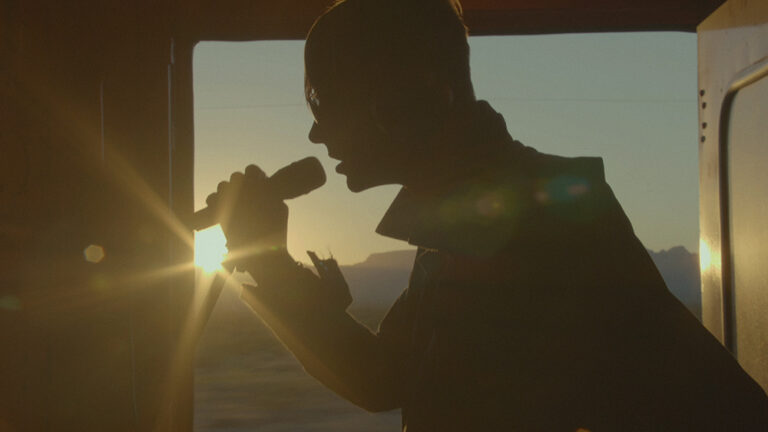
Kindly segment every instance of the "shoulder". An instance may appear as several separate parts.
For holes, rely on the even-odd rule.
[[[566,157],[537,153],[529,157],[529,175],[533,178],[532,197],[540,211],[564,222],[569,222],[587,224],[593,222],[604,221],[606,216],[619,210],[620,206],[605,179],[603,160],[598,157]]]
[[[541,227],[552,229],[548,224],[565,225],[568,229],[597,223],[603,223],[608,219],[618,219],[625,222],[621,208],[605,178],[603,158],[597,157],[567,157],[542,153],[530,147],[521,146],[512,154],[498,163],[492,171],[493,181],[498,187],[517,192],[517,205],[524,210],[525,222],[532,228]]]
[[[587,156],[569,157],[544,153],[540,152],[533,148],[524,146],[519,157],[526,162],[529,166],[544,175],[551,175],[561,173],[570,173],[577,175],[605,180],[603,158],[595,156]]]
[[[538,204],[542,206],[575,203],[596,197],[607,192],[607,184],[605,179],[603,159],[599,157],[567,157],[541,153],[530,147],[525,147],[520,153],[517,162],[522,173],[529,180],[528,184],[531,189],[531,198]]]
[[[506,210],[496,223],[492,224],[495,241],[504,243],[504,247],[496,250],[505,253],[535,255],[543,254],[549,256],[565,250],[587,252],[617,244],[625,245],[636,240],[632,226],[605,178],[604,163],[601,157],[566,157],[542,153],[532,148],[520,145],[514,153],[497,161],[487,175],[486,190],[504,191],[502,203]]]

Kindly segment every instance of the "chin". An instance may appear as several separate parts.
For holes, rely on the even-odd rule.
[[[346,183],[349,190],[356,193],[361,192],[374,187],[390,184],[395,184],[396,182],[381,180],[368,175],[362,175],[354,173],[343,173],[346,177]]]
[[[349,190],[355,193],[364,191],[368,189],[374,187],[379,185],[374,183],[364,181],[354,176],[347,176],[346,184]]]

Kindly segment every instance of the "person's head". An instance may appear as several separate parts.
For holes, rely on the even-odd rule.
[[[336,3],[316,21],[307,38],[305,50],[305,94],[316,120],[310,132],[310,141],[327,145],[330,156],[341,160],[338,171],[346,175],[349,189],[357,191],[381,184],[406,182],[413,164],[424,162],[424,156],[435,149],[428,148],[430,140],[443,126],[455,109],[474,100],[470,74],[467,32],[461,17],[461,9],[457,0],[345,0]]]

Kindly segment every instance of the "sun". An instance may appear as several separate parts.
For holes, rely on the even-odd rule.
[[[206,273],[212,273],[222,268],[221,264],[227,254],[226,239],[219,224],[214,226],[200,231],[195,232],[194,247],[194,259],[195,265],[199,267]]]

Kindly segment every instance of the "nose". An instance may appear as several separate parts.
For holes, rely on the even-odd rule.
[[[314,122],[311,127],[308,136],[309,141],[313,143],[319,144],[323,143],[323,138],[321,133],[320,128],[317,122]]]

